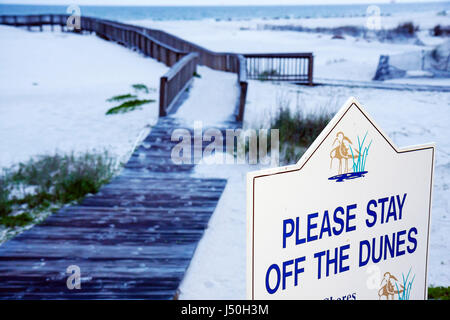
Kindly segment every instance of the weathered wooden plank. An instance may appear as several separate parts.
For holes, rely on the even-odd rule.
[[[190,138],[195,140],[193,129],[172,116],[160,119],[141,145],[137,148],[120,174],[95,195],[87,196],[79,205],[63,208],[44,222],[21,234],[0,247],[0,299],[107,299],[134,298],[169,299],[173,297],[192,257],[196,246],[221,195],[226,183],[224,179],[201,179],[190,177],[194,165],[192,157],[189,164],[175,165],[171,159],[171,151],[177,142],[172,140],[173,129],[185,127]],[[100,37],[122,43],[171,66],[188,51],[199,52],[199,62],[220,70],[237,71],[236,54],[217,54],[163,32],[94,18],[82,17],[82,27],[97,33]],[[44,24],[59,24],[63,28],[68,15],[18,16],[12,20],[1,17],[0,22],[9,24],[40,27]],[[79,265],[82,271],[82,290],[69,290],[66,286],[66,267],[72,264]],[[181,62],[169,74],[168,78],[183,77],[184,81],[192,77],[196,62],[176,72]],[[200,140],[200,146],[192,143],[191,156],[198,150],[203,149],[209,142]],[[227,125],[230,129],[237,124],[230,121]],[[177,87],[179,83],[175,81],[172,87]],[[170,92],[172,101],[175,92]]]
[[[176,165],[169,161],[172,148],[177,142],[169,140],[173,129],[181,127],[179,122],[169,116],[158,122],[145,141],[157,141],[153,146],[143,145],[135,150],[124,170],[108,184],[102,187],[97,194],[88,196],[77,205],[65,207],[40,224],[17,236],[0,247],[0,299],[169,299],[173,298],[218,201],[226,184],[226,180],[195,178],[190,175],[195,165]],[[67,276],[66,269],[69,265],[77,265],[81,268],[82,290],[68,290],[66,284]]]

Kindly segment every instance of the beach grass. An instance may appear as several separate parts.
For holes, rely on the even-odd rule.
[[[11,191],[11,186],[8,181],[4,176],[0,176],[0,216],[5,216],[12,212],[11,204],[10,203],[9,199]]]
[[[439,286],[435,287],[434,286],[430,286],[428,289],[428,299],[441,300],[450,300],[450,287]]]
[[[280,108],[271,123],[271,129],[279,129],[279,144],[283,162],[288,163],[295,163],[318,136],[330,121],[334,115],[333,113],[320,109],[316,112],[312,113],[304,113],[299,109],[293,113],[289,108]]]
[[[26,212],[20,214],[12,216],[0,216],[0,224],[6,227],[12,228],[17,227],[22,227],[27,225],[32,222],[33,222],[34,218],[30,213]]]
[[[431,33],[432,35],[437,37],[444,36],[449,36],[450,34],[450,26],[442,26],[438,24],[432,29]]]
[[[393,29],[392,30],[393,33],[398,34],[405,35],[414,36],[417,31],[419,31],[419,26],[410,21],[402,23],[401,23],[396,27]]]
[[[357,26],[347,25],[335,27],[308,27],[300,25],[289,24],[285,25],[274,24],[266,24],[261,27],[266,30],[285,31],[291,31],[315,33],[328,34],[332,34],[334,39],[344,39],[345,36],[368,38],[372,37],[374,35],[378,40],[383,41],[387,40],[395,42],[417,37],[417,33],[420,29],[419,26],[410,21],[406,21],[398,24],[396,27],[388,29],[374,30],[368,31],[366,27],[362,26]]]
[[[136,99],[137,97],[138,96],[134,95],[127,93],[129,94],[125,94],[114,96],[106,100],[108,102],[116,102],[124,100],[132,99]]]
[[[21,226],[34,222],[34,218],[41,212],[47,210],[53,211],[65,204],[80,201],[85,195],[96,193],[102,185],[111,179],[115,171],[115,163],[108,153],[90,153],[62,155],[58,154],[40,156],[21,163],[11,168],[3,170],[0,176],[0,223],[8,227]]]
[[[137,83],[139,84],[133,84],[132,87],[135,91],[140,92],[142,92],[147,94],[151,91],[150,90],[145,84]]]
[[[278,146],[276,146],[278,150],[280,165],[287,165],[296,163],[315,140],[335,115],[335,108],[332,100],[316,106],[309,111],[305,112],[305,108],[300,96],[301,90],[297,90],[297,98],[294,106],[292,106],[292,96],[287,91],[282,91],[277,93],[275,101],[275,111],[268,115],[269,121],[265,120],[253,123],[248,129],[255,130],[258,137],[260,137],[260,130],[264,128],[267,135],[267,155],[272,149],[271,142],[272,144],[271,134],[272,130],[278,130]],[[247,142],[244,151],[250,150]]]
[[[107,110],[106,115],[110,115],[129,112],[139,108],[142,105],[155,102],[157,100],[151,99],[142,99],[138,98],[138,93],[147,95],[151,92],[155,92],[157,90],[148,87],[144,84],[134,84],[130,86],[135,90],[137,94],[132,94],[130,93],[119,95],[114,96],[106,100],[108,102],[123,102],[119,105],[111,108]]]
[[[119,113],[124,113],[135,110],[137,108],[145,104],[152,103],[156,101],[157,100],[151,99],[135,99],[127,101],[126,101],[119,105],[110,109],[106,112],[106,115],[118,114]]]
[[[256,125],[249,129],[254,130],[256,136],[260,139],[266,134],[265,142],[266,152],[265,156],[269,154],[272,149],[272,130],[278,130],[280,163],[284,164],[289,164],[296,163],[333,117],[335,113],[326,111],[326,109],[320,108],[314,112],[306,113],[302,112],[300,108],[293,112],[289,107],[289,101],[284,99],[279,99],[277,103],[279,107],[275,115],[273,116],[268,129],[260,127],[258,129]],[[250,150],[250,145],[249,140],[244,138],[244,151],[246,155]],[[237,149],[235,148],[232,153],[237,156]],[[257,149],[257,153],[261,152],[260,145]],[[249,133],[243,131],[244,136]],[[263,156],[258,154],[258,157]]]
[[[274,69],[270,70],[266,70],[259,73],[257,78],[258,78],[259,81],[265,81],[269,80],[272,76],[276,76],[278,74],[276,70]]]

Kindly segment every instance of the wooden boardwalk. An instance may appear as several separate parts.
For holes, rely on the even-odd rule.
[[[184,127],[174,117],[164,117],[159,120],[143,143],[136,149],[121,173],[96,194],[85,198],[79,205],[66,207],[49,217],[43,222],[0,246],[0,299],[173,299],[196,248],[226,184],[226,179],[198,179],[191,176],[194,164],[174,165],[170,156],[174,145],[179,142],[171,142],[171,135],[174,128]],[[68,289],[66,283],[68,276],[66,269],[71,265],[79,266],[81,273],[81,289]],[[238,125],[232,122],[225,124],[228,128]]]

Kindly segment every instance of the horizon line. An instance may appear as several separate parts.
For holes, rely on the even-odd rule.
[[[384,1],[357,1],[353,3],[342,2],[338,3],[331,3],[324,1],[326,2],[318,3],[314,3],[280,4],[225,4],[221,3],[215,4],[164,4],[145,4],[133,3],[129,4],[125,3],[119,3],[113,4],[109,3],[97,4],[79,4],[80,7],[92,6],[93,7],[128,7],[287,7],[310,6],[331,6],[329,5],[338,6],[367,5],[373,5],[410,4],[415,3],[419,4],[434,3],[445,3],[450,1],[446,0],[434,0],[430,1],[422,0],[402,1],[398,2]],[[9,2],[5,3],[0,3],[0,5],[12,5],[35,6],[56,6],[67,7],[69,4],[40,3],[18,3]]]

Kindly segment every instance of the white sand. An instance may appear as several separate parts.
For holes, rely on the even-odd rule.
[[[189,91],[188,97],[178,109],[175,116],[184,119],[192,128],[195,121],[201,121],[203,126],[209,126],[220,125],[221,122],[229,120],[235,109],[238,91],[237,82],[237,76],[233,73],[217,71],[203,66],[198,66],[197,69],[200,78],[195,77],[193,83]]]
[[[104,101],[115,95],[133,93],[131,84],[142,83],[157,90],[153,93],[145,97],[158,100],[159,77],[169,69],[155,60],[140,55],[116,44],[105,41],[93,35],[79,35],[56,32],[32,32],[12,27],[0,26],[0,125],[0,167],[7,167],[36,155],[52,153],[56,151],[65,152],[77,151],[107,150],[120,161],[125,161],[132,150],[134,144],[145,128],[148,133],[148,125],[156,121],[158,114],[158,102],[143,105],[141,110],[137,110],[124,114],[106,116],[105,112],[116,104]]]

